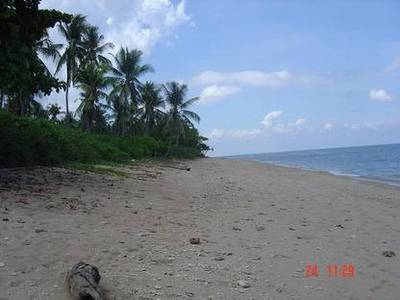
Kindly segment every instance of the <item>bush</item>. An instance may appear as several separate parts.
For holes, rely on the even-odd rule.
[[[57,123],[46,120],[26,118],[21,118],[5,112],[0,112],[0,166],[23,166],[37,164],[47,165],[60,164],[67,162],[99,162],[103,161],[120,162],[126,161],[133,158],[137,159],[159,155],[165,153],[161,146],[161,143],[150,137],[123,138],[104,134],[91,134],[75,128],[67,128]]]

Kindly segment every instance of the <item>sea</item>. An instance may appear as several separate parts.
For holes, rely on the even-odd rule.
[[[265,163],[282,166],[299,168],[307,170],[324,171],[336,175],[353,177],[363,179],[378,181],[393,185],[400,186],[400,144],[387,144],[385,145],[376,145],[336,148],[283,152],[240,155],[227,157],[228,158],[247,160],[253,160]]]

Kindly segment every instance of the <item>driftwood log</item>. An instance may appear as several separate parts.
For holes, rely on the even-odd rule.
[[[177,165],[165,165],[165,167],[170,168],[172,168],[182,170],[190,171],[191,169],[191,168],[187,166]]]
[[[87,264],[83,262],[80,262],[75,265],[72,268],[67,274],[66,278],[67,286],[70,295],[73,300],[105,300],[103,293],[98,285],[101,278],[100,274],[97,267]]]

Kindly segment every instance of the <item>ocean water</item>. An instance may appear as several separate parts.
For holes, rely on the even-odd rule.
[[[387,145],[380,145],[353,147],[312,150],[274,153],[256,154],[234,156],[228,157],[231,158],[249,160],[255,160],[261,162],[279,165],[283,166],[296,167],[309,170],[325,171],[337,175],[357,177],[362,178],[381,181],[400,186],[400,144],[389,144]]]

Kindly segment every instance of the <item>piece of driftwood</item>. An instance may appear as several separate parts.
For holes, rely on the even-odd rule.
[[[189,167],[185,166],[169,165],[165,165],[165,167],[177,169],[182,170],[190,171],[192,169]]]
[[[97,267],[87,264],[83,262],[79,262],[73,266],[71,270],[68,272],[66,277],[67,287],[71,297],[74,300],[105,300],[103,293],[98,285],[101,278],[100,274]]]

